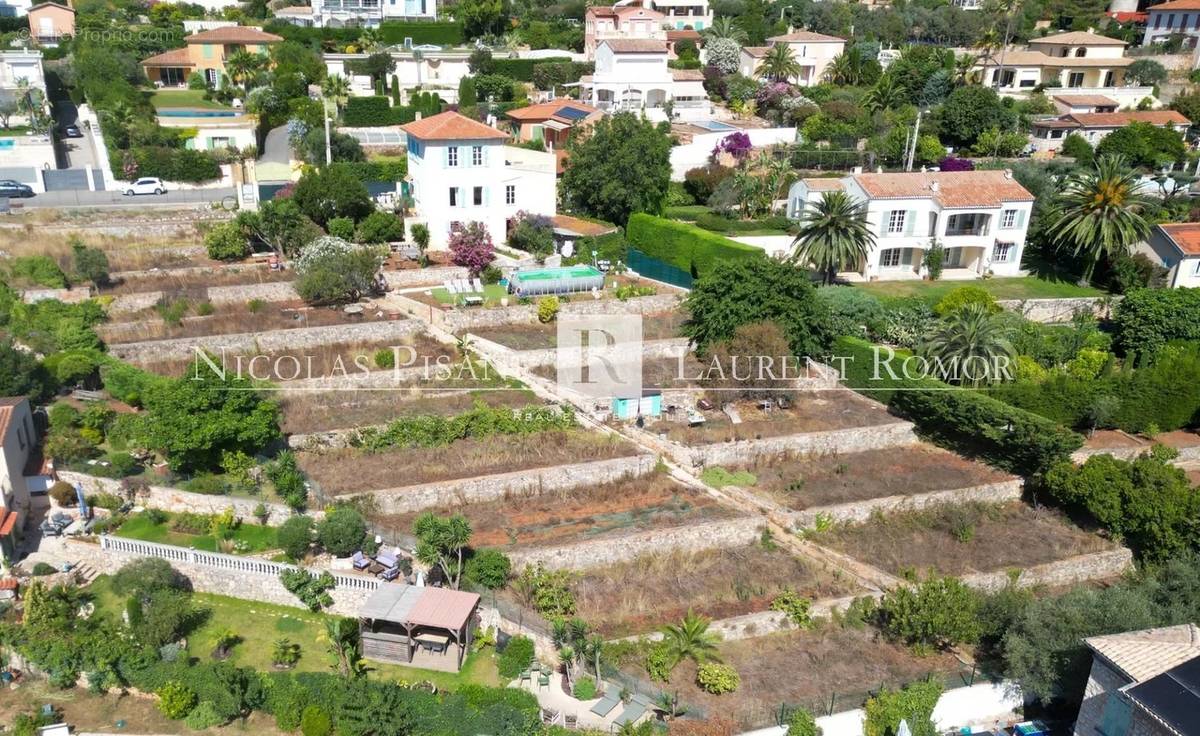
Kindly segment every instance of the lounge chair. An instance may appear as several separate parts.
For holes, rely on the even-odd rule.
[[[618,727],[627,723],[634,724],[645,715],[647,711],[647,705],[645,701],[636,697],[626,704],[624,709],[614,720],[613,725]]]
[[[550,675],[545,673],[540,673],[538,679],[539,690],[543,687],[550,687]]]
[[[443,282],[443,286],[451,296],[457,293],[455,282],[451,280],[447,280]]]
[[[394,566],[384,570],[379,577],[386,581],[391,581],[397,578],[400,572],[399,567]]]
[[[470,283],[471,282],[467,279],[464,278],[457,281],[460,293],[464,294],[468,294],[473,293],[473,290]]]
[[[375,562],[377,563],[386,569],[395,568],[398,566],[398,561],[394,553],[390,552],[385,552],[375,556]]]
[[[370,559],[365,556],[360,550],[354,553],[352,558],[353,568],[356,570],[364,570],[370,566]]]
[[[480,278],[475,278],[472,283],[473,283],[474,291],[481,294],[484,293],[484,286]]]
[[[619,691],[614,687],[610,687],[604,694],[601,700],[590,708],[590,712],[603,718],[609,715],[612,711],[621,701]]]

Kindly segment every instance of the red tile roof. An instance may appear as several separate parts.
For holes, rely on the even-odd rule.
[[[667,46],[665,41],[653,39],[605,39],[599,43],[608,45],[611,50],[616,53],[667,53]]]
[[[242,26],[227,26],[198,32],[185,37],[185,42],[189,44],[201,43],[206,44],[262,44],[279,42],[284,39],[280,36],[265,32],[257,28]]]
[[[0,442],[2,442],[6,435],[13,415],[13,409],[26,400],[24,397],[0,397]]]
[[[569,99],[536,104],[521,108],[508,111],[506,115],[514,120],[527,121],[547,120],[556,116],[560,110],[567,107],[578,109],[590,115],[600,110],[584,103]]]
[[[742,49],[743,52],[754,58],[758,58],[765,57],[770,50],[770,47],[758,47],[744,46]]]
[[[17,590],[19,586],[19,581],[15,578],[6,578],[1,580],[0,581],[0,590]]]
[[[14,529],[19,517],[18,512],[4,509],[0,509],[0,537],[8,536]]]
[[[167,67],[192,66],[194,65],[186,48],[181,48],[172,50],[144,59],[141,63],[145,66],[152,66],[156,67],[161,66]]]
[[[1132,22],[1135,23],[1145,23],[1148,19],[1148,12],[1119,11],[1105,13],[1110,17],[1121,24]]]
[[[773,42],[811,42],[815,43],[826,42],[831,42],[844,43],[845,39],[833,36],[807,31],[797,31],[792,33],[771,37],[766,40]]]
[[[702,37],[700,33],[693,29],[681,29],[677,30],[670,30],[666,31],[666,36],[669,41],[688,40],[698,40]]]
[[[406,616],[408,623],[456,630],[462,630],[481,599],[478,594],[444,588],[427,587],[422,589],[421,595]]]
[[[821,192],[828,191],[837,191],[844,190],[844,185],[841,179],[824,177],[803,178],[804,183],[809,190]]]
[[[1077,31],[1049,35],[1044,37],[1029,39],[1029,45],[1039,44],[1058,44],[1081,45],[1112,46],[1126,46],[1125,42],[1118,39],[1108,37],[1093,33]]]
[[[932,198],[946,208],[971,207],[994,207],[1006,202],[1034,200],[1034,196],[1013,178],[1010,172],[991,170],[966,172],[926,172],[863,174],[851,176],[872,199]]]
[[[1200,256],[1200,223],[1190,223],[1180,223],[1162,224],[1157,226],[1183,255]]]
[[[1146,13],[1153,13],[1177,11],[1189,11],[1200,10],[1200,0],[1174,0],[1174,1],[1152,6],[1146,9]]]
[[[1119,104],[1117,101],[1103,95],[1054,95],[1052,99],[1071,106],[1108,106],[1115,107]]]
[[[671,70],[673,81],[704,81],[704,73],[700,70]]]
[[[1152,110],[1148,111],[1114,112],[1110,113],[1074,113],[1064,116],[1086,127],[1120,127],[1135,122],[1144,122],[1159,126],[1168,125],[1190,125],[1191,121],[1177,111],[1171,110]]]
[[[449,140],[507,140],[508,135],[496,129],[452,111],[447,111],[400,126],[407,133],[419,139],[428,141]]]

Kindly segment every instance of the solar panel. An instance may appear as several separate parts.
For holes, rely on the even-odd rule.
[[[1176,732],[1185,736],[1200,736],[1200,657],[1196,657],[1166,672],[1139,684],[1127,691],[1130,697],[1173,728]]]
[[[558,109],[557,115],[568,119],[574,122],[585,118],[589,113],[578,108],[568,106]]]

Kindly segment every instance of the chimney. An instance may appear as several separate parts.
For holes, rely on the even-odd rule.
[[[1005,169],[1004,171],[1004,175],[1006,179],[1012,179],[1013,177],[1013,171],[1010,169]]]
[[[877,166],[876,169],[875,173],[879,174],[883,174],[883,170],[882,166]]]
[[[852,169],[852,174],[857,175],[861,175],[863,172],[863,166],[854,166]]]
[[[418,121],[422,119],[422,112],[420,111],[416,111],[415,116],[415,121]]]
[[[940,181],[935,180],[930,183],[930,190],[935,193],[940,192]]]

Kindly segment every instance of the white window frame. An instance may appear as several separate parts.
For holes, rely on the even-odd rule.
[[[483,165],[483,146],[472,146],[472,166],[478,167]]]
[[[505,185],[505,201],[506,205],[516,205],[516,186],[512,184]]]
[[[447,165],[450,167],[458,167],[458,146],[449,146],[447,149]]]
[[[881,251],[880,256],[880,269],[891,268],[897,268],[901,267],[902,255],[903,248],[889,248]]]
[[[1011,229],[1015,227],[1017,218],[1017,210],[1013,209],[1007,209],[1002,211],[1001,225],[999,226],[1003,229]]]
[[[993,247],[992,258],[992,263],[1006,263],[1010,262],[1012,254],[1015,250],[1015,243],[1011,242],[1007,242],[997,241]]]
[[[889,214],[887,233],[893,235],[903,234],[905,231],[906,210],[892,210]]]

